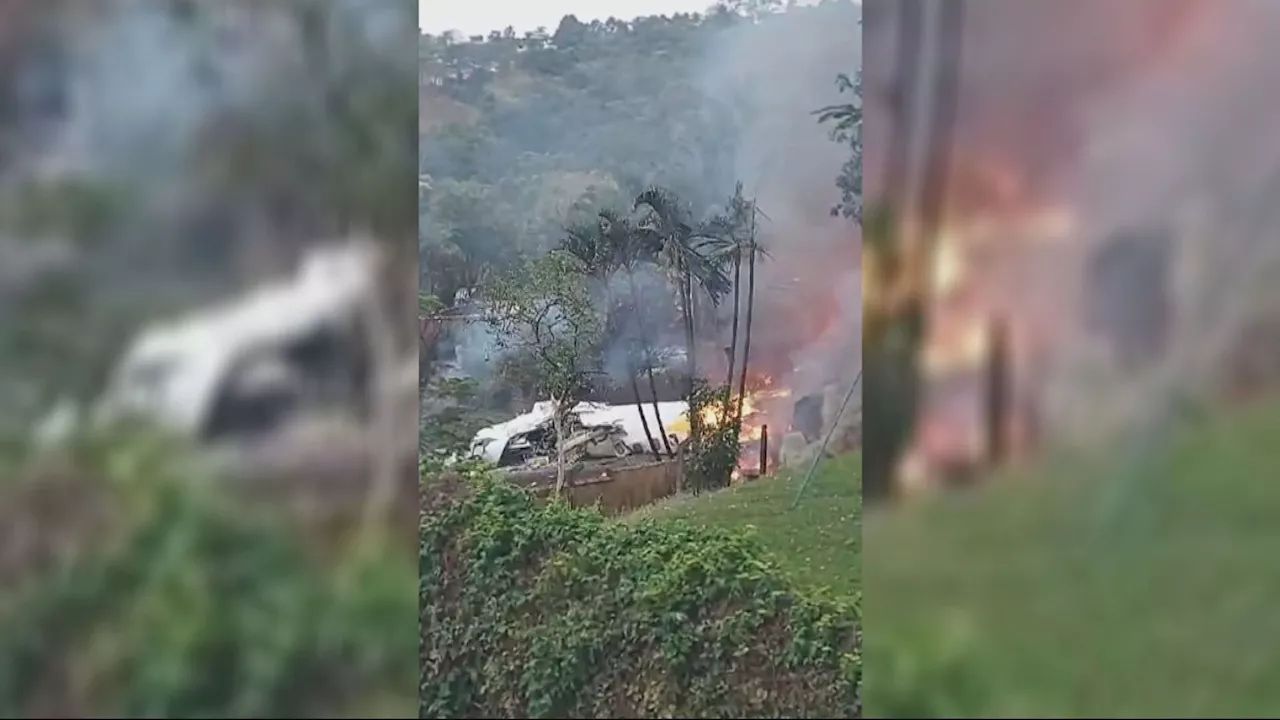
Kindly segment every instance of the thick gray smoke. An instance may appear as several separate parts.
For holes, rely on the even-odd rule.
[[[173,163],[202,119],[224,100],[219,88],[196,82],[198,63],[206,61],[189,28],[184,28],[153,4],[134,3],[126,9],[108,14],[104,22],[93,30],[80,32],[81,41],[74,49],[69,112],[63,138],[63,152],[93,171],[137,177]],[[237,56],[227,55],[221,59],[224,63]]]
[[[116,325],[132,326],[155,314],[179,311],[292,264],[302,243],[281,242],[282,226],[304,227],[307,217],[279,219],[259,210],[269,201],[253,190],[274,179],[226,150],[240,138],[278,121],[282,105],[313,126],[325,126],[326,108],[318,102],[333,84],[324,72],[398,64],[407,98],[414,85],[412,6],[408,1],[346,0],[321,5],[293,2],[156,2],[148,0],[103,0],[93,3],[16,0],[4,4],[5,25],[0,34],[0,193],[5,201],[28,210],[27,194],[56,203],[57,213],[32,212],[38,220],[6,216],[7,232],[55,236],[1,238],[0,316],[34,305],[52,314],[75,314],[86,335],[102,334],[104,340],[76,338],[77,362],[94,364],[117,351]],[[310,12],[329,33],[319,51],[306,43],[304,12]],[[280,175],[297,172],[295,187],[308,188],[296,160],[268,166]],[[248,251],[270,247],[280,267],[263,267]],[[32,291],[11,302],[20,290],[49,287],[61,295],[54,304]],[[297,146],[324,142],[299,133]],[[307,168],[330,184],[335,173]],[[15,327],[18,323],[1,316],[0,327]],[[412,157],[407,134],[403,155]]]
[[[112,252],[112,260],[188,263],[192,245],[218,243],[191,238],[193,217],[226,204],[225,187],[210,188],[220,175],[209,167],[220,154],[211,149],[242,125],[263,122],[288,111],[299,125],[317,126],[326,111],[323,101],[332,78],[359,63],[379,62],[394,66],[407,80],[415,70],[413,56],[407,52],[414,30],[405,24],[412,6],[406,1],[343,0],[325,6],[324,37],[307,38],[306,4],[287,2],[265,4],[204,2],[185,4],[140,0],[113,0],[74,7],[59,23],[56,83],[61,84],[66,106],[45,147],[33,163],[43,177],[78,178],[129,189],[137,230],[133,250],[123,237]],[[279,268],[258,268],[265,274],[291,265],[294,258],[284,257]],[[152,275],[185,268],[152,265]],[[244,226],[228,231],[248,237]]]
[[[454,367],[461,375],[481,381],[487,381],[493,376],[500,350],[493,332],[486,324],[479,322],[469,322],[453,328],[455,347]]]
[[[642,311],[619,313],[616,316],[623,325],[616,331],[618,340],[605,349],[603,371],[617,384],[625,389],[629,378],[648,367],[662,369],[673,365],[672,348],[682,348],[684,341],[673,325],[655,322],[654,313]],[[615,275],[611,280],[607,292],[610,302],[617,306],[632,307],[632,286],[643,307],[646,298],[660,298],[669,293],[670,283],[660,272],[648,266],[636,267],[630,279]]]
[[[1264,293],[1280,263],[1280,217],[1274,201],[1280,192],[1280,142],[1273,131],[1280,121],[1280,101],[1269,91],[1280,68],[1280,51],[1265,40],[1280,31],[1280,14],[1273,3],[1241,2],[1222,5],[1203,3],[1178,55],[1136,77],[1128,92],[1095,109],[1089,118],[1078,177],[1070,186],[1087,217],[1082,231],[1096,242],[1133,227],[1156,227],[1170,232],[1176,253],[1173,286],[1173,324],[1167,357],[1150,369],[1148,381],[1129,400],[1141,414],[1159,413],[1175,397],[1214,391],[1230,380],[1230,359],[1249,341],[1250,323],[1280,310]],[[1265,348],[1278,363],[1280,347]]]
[[[68,100],[56,156],[69,168],[171,182],[195,132],[203,127],[217,110],[280,99],[280,78],[321,71],[304,65],[298,28],[285,14],[243,4],[199,2],[186,12],[178,4],[145,0],[108,0],[82,12],[69,14],[63,30],[68,58],[62,65]],[[345,16],[346,23],[336,22],[335,27],[353,27],[370,42],[404,46],[407,3],[366,0],[343,0],[332,3],[331,12]],[[341,38],[328,38],[326,62],[336,66],[348,61]],[[291,85],[296,92],[312,92],[321,85],[313,81]],[[288,11],[291,6],[283,3],[274,9]]]
[[[852,2],[829,2],[817,10],[794,13],[727,32],[709,49],[704,78],[708,95],[737,109],[740,132],[735,147],[733,173],[766,216],[759,224],[759,240],[770,256],[758,266],[751,355],[752,365],[770,376],[784,377],[796,397],[817,391],[830,381],[851,381],[859,366],[861,333],[860,229],[851,221],[830,215],[837,194],[833,183],[850,150],[834,143],[812,114],[817,109],[850,99],[839,95],[835,83],[837,73],[853,74],[861,65],[860,6]]]
[[[1005,301],[1009,313],[1036,307],[1041,321],[1065,328],[1050,349],[1049,420],[1068,436],[1104,437],[1140,418],[1160,415],[1174,397],[1207,392],[1223,383],[1222,370],[1255,317],[1279,309],[1262,298],[1266,276],[1278,267],[1280,217],[1273,208],[1280,188],[1280,99],[1269,90],[1280,68],[1280,51],[1270,39],[1280,32],[1280,6],[1262,1],[1216,3],[1211,0],[1136,0],[1129,2],[1026,0],[986,0],[967,4],[958,124],[953,139],[957,164],[982,161],[1001,166],[1027,204],[1052,203],[1069,207],[1076,220],[1067,249],[1047,266],[1035,269],[1028,250],[1022,280]],[[1085,269],[1102,246],[1134,233],[1165,235],[1171,254],[1171,323],[1163,355],[1130,372],[1120,369],[1096,337],[1077,334],[1088,294]],[[879,194],[893,120],[883,113],[893,73],[894,36],[885,2],[869,7],[866,45],[868,193]],[[955,176],[948,212],[977,212],[994,206]],[[1111,315],[1144,323],[1145,314],[1124,312],[1117,305],[1146,303],[1135,281],[1128,295],[1111,293]]]

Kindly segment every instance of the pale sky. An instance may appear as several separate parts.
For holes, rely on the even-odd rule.
[[[437,35],[447,30],[459,30],[465,35],[487,34],[493,30],[501,30],[510,24],[519,35],[542,25],[553,33],[562,18],[568,14],[575,14],[583,23],[612,16],[627,20],[650,15],[670,15],[683,12],[704,12],[715,0],[419,0],[419,28]]]

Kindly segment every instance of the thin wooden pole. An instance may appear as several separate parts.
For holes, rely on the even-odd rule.
[[[768,429],[768,424],[762,426],[762,431],[759,444],[759,475],[763,476],[767,473],[768,467],[768,442],[769,438]]]
[[[1005,460],[1007,453],[1007,437],[1010,394],[1010,352],[1007,326],[1000,318],[992,319],[990,326],[987,365],[985,409],[987,450],[986,461],[991,466],[996,466]]]

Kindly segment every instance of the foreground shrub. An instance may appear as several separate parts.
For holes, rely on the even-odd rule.
[[[195,463],[151,440],[130,438],[93,443],[61,461],[0,482],[0,579],[6,590],[0,598],[0,717],[319,717],[344,712],[406,712],[412,647],[404,631],[413,616],[407,553],[384,541],[357,546],[349,541],[320,553],[299,526],[269,508],[249,505],[217,477],[203,475]]]
[[[532,716],[537,717],[857,717],[860,713],[860,632],[855,604],[808,598],[794,592],[750,536],[673,521],[643,521],[634,525],[612,524],[593,511],[571,509],[562,503],[539,505],[527,493],[490,478],[468,479],[452,476],[425,482],[421,534],[421,716],[426,717]]]

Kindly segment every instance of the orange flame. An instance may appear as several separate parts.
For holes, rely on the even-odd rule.
[[[982,368],[990,351],[989,324],[997,315],[1014,328],[1035,327],[1037,321],[1008,289],[1009,269],[1015,277],[1023,259],[1044,255],[1076,234],[1076,217],[1069,207],[1036,197],[1018,185],[1018,176],[985,166],[983,176],[974,182],[986,185],[989,195],[982,204],[961,207],[933,237],[931,252],[914,261],[928,264],[918,276],[924,282],[930,308],[929,329],[922,350],[922,366],[927,381],[925,403],[912,446],[902,465],[903,482],[916,482],[951,464],[976,461],[982,451]],[[953,386],[958,381],[965,389],[962,401],[944,397],[954,391],[940,391],[943,386]],[[1015,356],[1036,351],[1023,336],[1022,346],[1013,348]],[[1009,433],[1021,437],[1020,419],[1015,417]]]
[[[738,481],[745,472],[752,473],[758,469],[760,463],[756,445],[762,438],[765,426],[770,425],[771,413],[777,414],[779,401],[792,396],[790,388],[775,386],[773,377],[765,375],[758,375],[749,379],[747,393],[741,397],[742,417],[738,440],[742,447],[737,468],[732,472],[731,480]],[[724,407],[718,403],[701,409],[699,418],[704,427],[715,428],[726,422]],[[687,415],[682,415],[668,425],[668,431],[687,436],[690,429]],[[736,411],[738,396],[734,395],[729,404],[730,411]]]
[[[756,383],[759,387],[753,389],[749,388],[741,399],[742,407],[742,424],[739,434],[739,442],[748,442],[760,439],[764,425],[768,424],[768,414],[766,407],[770,400],[791,397],[791,391],[787,388],[772,387],[773,379],[767,376],[762,376]],[[708,427],[717,427],[725,421],[723,408],[717,405],[703,408],[700,414],[701,422]],[[736,407],[737,395],[730,402],[730,407]]]

